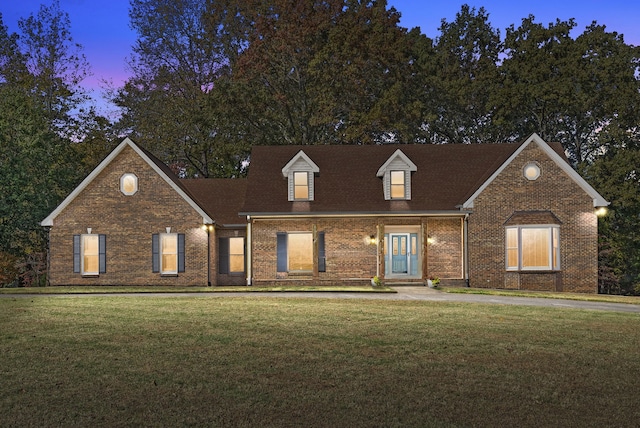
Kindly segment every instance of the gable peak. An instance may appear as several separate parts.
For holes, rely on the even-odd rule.
[[[313,160],[302,150],[300,150],[282,169],[282,173],[285,178],[288,177],[290,171],[297,163],[301,161],[307,164],[309,171],[315,173],[319,173],[319,168]]]
[[[386,161],[378,170],[376,176],[380,177],[384,176],[385,172],[389,167],[392,163],[398,159],[406,165],[406,170],[413,172],[417,171],[417,167],[414,162],[411,161],[408,156],[403,153],[401,149],[397,149]]]

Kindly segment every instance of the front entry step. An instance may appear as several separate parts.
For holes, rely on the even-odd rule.
[[[426,285],[426,281],[422,279],[408,280],[384,279],[384,284],[388,286],[415,286]]]

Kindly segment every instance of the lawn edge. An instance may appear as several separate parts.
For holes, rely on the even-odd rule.
[[[588,301],[610,303],[619,303],[636,305],[640,305],[640,296],[627,296],[615,295],[593,294],[588,294],[564,292],[560,293],[538,291],[518,290],[509,290],[486,288],[454,287],[437,287],[443,292],[455,294],[468,294],[491,295],[514,297],[540,298],[565,300]]]

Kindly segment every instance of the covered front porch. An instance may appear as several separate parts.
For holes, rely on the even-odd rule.
[[[378,260],[378,265],[379,276],[389,284],[403,284],[422,283],[431,277],[437,277],[443,280],[463,281],[466,277],[465,270],[465,234],[464,217],[447,217],[435,216],[421,218],[419,224],[400,221],[396,222],[408,224],[394,224],[390,221],[378,226],[379,238],[381,236]]]

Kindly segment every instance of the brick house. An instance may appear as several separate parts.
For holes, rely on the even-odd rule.
[[[445,283],[480,287],[597,292],[597,209],[609,204],[568,165],[560,144],[548,144],[535,134],[521,144],[329,146],[288,146],[254,147],[248,179],[181,180],[152,155],[126,138],[43,223],[50,233],[50,258],[49,279],[51,284],[212,285],[338,284],[367,283],[376,275],[389,284],[423,284],[430,276],[438,276]]]

